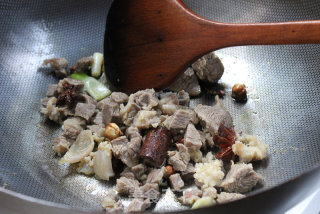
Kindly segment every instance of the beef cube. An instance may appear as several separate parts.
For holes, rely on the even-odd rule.
[[[57,88],[58,90],[58,85],[56,84],[48,84],[48,89],[46,95],[48,97],[58,96],[57,95],[58,93]]]
[[[245,193],[251,191],[251,189],[257,185],[257,184],[262,182],[262,176],[254,171],[252,165],[253,164],[238,163],[236,164],[232,164],[230,169],[226,177],[222,182],[220,186],[227,192]]]
[[[169,178],[170,183],[173,190],[174,191],[179,191],[184,185],[184,183],[180,176],[181,175],[177,173],[172,175]]]
[[[92,104],[78,103],[75,110],[75,116],[78,116],[83,118],[87,121],[89,121],[94,114],[95,112],[96,106]]]

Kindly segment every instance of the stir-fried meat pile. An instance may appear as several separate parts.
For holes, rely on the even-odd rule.
[[[83,81],[66,77],[68,63],[64,60],[48,60],[59,75],[65,77],[56,84],[50,84],[45,98],[41,100],[42,107],[40,111],[46,117],[62,125],[62,131],[61,135],[53,139],[53,150],[61,157],[60,164],[67,163],[77,165],[77,172],[87,175],[93,175],[98,179],[108,182],[111,178],[116,180],[115,190],[108,192],[102,204],[107,211],[122,211],[130,213],[143,212],[156,203],[169,188],[175,193],[180,193],[179,202],[184,205],[195,208],[220,203],[224,203],[242,198],[259,184],[263,184],[263,176],[253,170],[251,162],[264,159],[267,155],[267,146],[254,136],[248,135],[239,135],[235,133],[232,117],[217,96],[215,105],[209,106],[200,104],[193,109],[189,107],[190,93],[195,96],[201,92],[196,75],[202,80],[210,82],[217,82],[223,74],[223,66],[218,57],[211,53],[197,61],[172,87],[177,92],[156,92],[152,89],[141,90],[130,95],[119,92],[114,92],[110,95],[98,101],[88,94]],[[93,60],[91,56],[79,60],[76,65],[71,67],[71,73],[88,72]],[[131,204],[125,206],[120,199],[124,197],[132,198]],[[184,84],[188,86],[187,90],[183,90]],[[122,171],[119,175],[114,171]]]

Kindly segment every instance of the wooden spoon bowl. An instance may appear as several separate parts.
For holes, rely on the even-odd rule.
[[[114,0],[107,19],[104,49],[106,70],[107,75],[115,87],[120,90],[128,93],[147,88],[164,89],[176,80],[180,74],[198,58],[211,51],[226,47],[245,45],[303,44],[313,44],[320,43],[320,21],[308,21],[273,23],[245,24],[235,24],[215,22],[202,18],[191,11],[179,0]]]

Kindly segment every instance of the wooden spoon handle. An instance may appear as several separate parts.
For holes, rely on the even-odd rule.
[[[320,44],[320,21],[300,21],[292,22],[270,23],[248,24],[224,24],[215,22],[215,26],[220,26],[214,29],[215,33],[217,33],[216,30],[219,29],[221,34],[224,38],[225,44],[227,46],[252,45],[256,45],[291,44]]]

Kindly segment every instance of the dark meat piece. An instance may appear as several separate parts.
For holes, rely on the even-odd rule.
[[[99,143],[104,141],[105,139],[105,126],[100,124],[101,125],[90,125],[86,127],[92,131],[92,133],[94,141]]]
[[[105,102],[102,108],[102,113],[103,123],[106,124],[110,123],[111,122],[117,123],[121,123],[120,110],[120,105],[110,100],[110,102]]]
[[[160,168],[162,169],[154,169],[149,173],[147,178],[146,183],[155,183],[159,185],[164,175],[165,171],[165,167]]]
[[[48,65],[49,63],[54,72],[56,77],[61,78],[67,77],[68,75],[68,70],[67,72],[68,65],[68,61],[64,58],[51,58],[53,59],[48,59],[44,60],[43,65]]]
[[[126,134],[130,140],[127,145],[127,150],[126,152],[128,157],[130,161],[126,163],[128,166],[132,167],[138,164],[139,160],[139,153],[141,145],[142,137],[139,132],[139,130],[135,127],[130,127],[126,129]]]
[[[113,92],[110,96],[111,100],[112,100],[117,103],[120,104],[128,102],[128,95],[124,93],[120,92]]]
[[[66,153],[68,150],[71,144],[71,142],[67,140],[64,136],[60,136],[56,138],[53,141],[53,150],[60,156]]]
[[[236,164],[232,164],[231,168],[226,177],[222,182],[220,186],[227,192],[246,193],[248,192],[259,183],[262,183],[262,176],[258,173],[256,173],[253,169],[252,164],[238,163]]]
[[[58,85],[56,84],[48,84],[48,89],[46,95],[48,97],[56,96],[58,94],[58,90],[57,92]]]
[[[196,96],[200,94],[201,92],[201,88],[198,81],[197,76],[196,76],[194,71],[192,68],[188,68],[170,87],[168,89],[178,92],[179,91],[184,90],[190,94],[190,96]]]
[[[45,107],[41,108],[40,112],[45,116],[49,118],[49,119],[58,123],[60,123],[64,117],[64,113],[63,115],[61,108],[59,108],[56,106],[57,100],[55,97],[50,97],[50,98],[47,102]]]
[[[167,115],[171,115],[173,114],[180,108],[179,103],[178,97],[176,93],[168,92],[166,93],[160,93],[159,109],[161,110],[163,114]]]
[[[219,101],[219,97],[217,95],[216,97],[216,104],[213,106],[208,106],[200,104],[195,108],[195,111],[200,120],[201,125],[204,127],[214,136],[218,131],[220,124],[224,124],[225,127],[230,128],[233,126],[233,121],[231,115]]]
[[[212,52],[202,57],[192,64],[192,67],[194,70],[199,79],[208,82],[212,83],[216,83],[222,76],[224,72],[224,67],[220,59]]]
[[[93,62],[93,57],[91,56],[89,57],[85,57],[81,58],[77,61],[76,65],[75,65],[70,68],[70,72],[73,73],[85,73],[91,70],[91,66]]]
[[[120,177],[124,177],[130,179],[135,179],[135,176],[133,172],[132,172],[130,167],[126,167],[120,174]]]
[[[75,112],[75,116],[79,116],[83,118],[87,121],[89,121],[94,114],[95,112],[96,106],[92,104],[79,103],[76,105]]]
[[[162,165],[165,159],[168,150],[170,146],[172,141],[170,132],[165,128],[163,127],[159,127],[157,128],[152,130],[147,133],[145,140],[144,140],[139,154],[141,158],[143,158],[145,162],[153,166],[158,167]]]
[[[182,90],[177,93],[168,92],[164,93],[160,93],[160,97],[159,108],[162,112],[163,114],[167,115],[171,115],[175,113],[176,111],[184,106],[188,106],[190,99],[189,94],[186,92]]]
[[[139,183],[138,181],[134,179],[130,179],[125,177],[120,177],[120,178],[116,180],[116,188],[117,192],[121,195],[126,195],[133,194],[135,190],[135,189],[139,188]]]
[[[170,183],[173,190],[174,191],[179,191],[184,185],[184,183],[180,176],[181,175],[177,173],[172,175],[169,178]]]
[[[125,164],[130,167],[132,167],[138,164],[139,160],[139,152],[142,138],[137,128],[135,127],[129,127],[126,132],[127,135],[130,140],[129,142],[126,136],[122,136],[115,139],[111,141],[112,147],[112,151],[115,158],[120,159]]]
[[[96,125],[105,125],[103,122],[102,112],[98,111],[100,112],[95,113],[97,114],[92,118],[92,123]]]
[[[181,173],[182,179],[186,182],[184,183],[189,183],[193,182],[193,176],[195,173],[195,168],[193,164],[192,163],[188,163],[186,170],[182,172]]]
[[[191,123],[190,123],[187,128],[184,138],[184,144],[188,149],[193,151],[198,150],[202,147],[202,143],[200,134],[193,124]]]
[[[198,122],[198,120],[194,111],[190,109],[179,109],[171,116],[167,118],[164,122],[165,127],[170,130],[170,132],[174,133],[175,134],[183,133],[187,127],[190,122],[197,124]]]
[[[130,95],[128,102],[125,106],[121,105],[120,110],[120,114],[122,118],[122,121],[125,125],[130,126],[135,116],[139,110],[150,110],[154,107],[158,105],[159,101],[154,90],[155,89],[147,89],[145,90],[139,91],[135,93]]]
[[[188,151],[188,148],[182,144],[176,144],[178,151],[169,151],[168,154],[169,158],[168,163],[173,166],[174,170],[177,171],[183,172],[187,170],[187,167],[190,160],[190,155]]]
[[[135,166],[131,168],[131,169],[135,176],[138,180],[142,180],[141,179],[145,174],[147,170],[147,167],[143,164],[139,164]]]
[[[68,138],[71,139],[76,140],[77,137],[83,129],[86,123],[84,119],[77,117],[73,117],[75,118],[70,118],[64,121],[62,127],[64,131],[63,135]]]
[[[139,129],[148,129],[152,127],[155,128],[158,126],[161,121],[160,116],[159,118],[159,113],[156,111],[140,110],[136,115],[133,121],[133,122],[132,126],[136,127]]]
[[[57,89],[59,94],[63,92],[68,89],[73,89],[75,92],[80,93],[82,92],[84,87],[84,83],[82,81],[69,78],[65,78],[61,80],[60,80],[58,84],[58,89]]]
[[[80,93],[82,94],[79,94],[79,102],[83,102],[87,104],[92,104],[96,106],[97,105],[97,101],[93,98],[90,96],[84,93]]]

